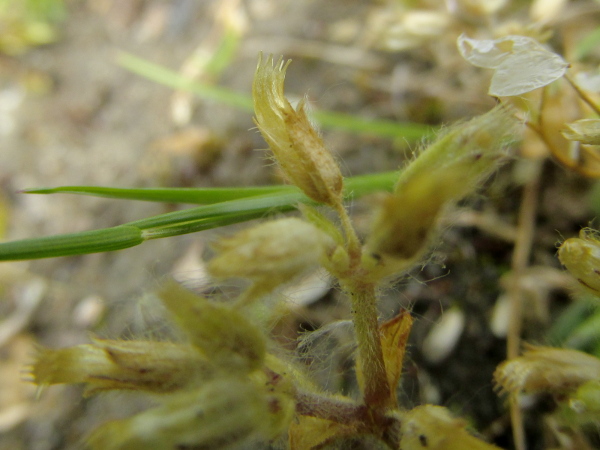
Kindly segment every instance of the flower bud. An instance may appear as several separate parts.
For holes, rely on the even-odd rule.
[[[516,129],[516,121],[505,107],[497,107],[489,112],[470,121],[450,128],[435,142],[418,155],[401,173],[393,193],[383,200],[376,215],[370,236],[367,240],[366,247],[370,254],[380,256],[388,256],[398,260],[412,261],[420,256],[427,245],[437,219],[444,206],[460,199],[470,193],[506,159],[506,145],[513,139]]]
[[[558,253],[559,260],[586,290],[597,296],[600,295],[600,276],[599,272],[600,262],[600,241],[595,231],[590,229],[582,229],[579,238],[571,238],[564,241],[560,247]]]
[[[227,377],[207,383],[198,390],[182,393],[172,397],[159,406],[127,419],[110,422],[97,429],[90,437],[88,443],[93,450],[132,450],[163,449],[209,449],[214,450],[236,448],[253,448],[252,444],[265,439],[269,411],[268,397],[253,384],[247,381]]]
[[[576,350],[544,347],[529,346],[527,351],[520,357],[508,360],[499,365],[494,374],[494,379],[500,389],[510,393],[535,393],[539,392],[558,393],[566,393],[573,390],[587,381],[600,379],[600,359],[593,356]]]
[[[285,218],[263,223],[252,228],[244,230],[231,237],[224,238],[212,245],[218,253],[209,263],[208,268],[211,275],[218,277],[239,277],[270,284],[272,288],[286,281],[300,273],[318,264],[326,248],[333,247],[333,240],[324,232],[309,223],[297,218]]]
[[[335,160],[308,119],[305,109],[305,100],[300,101],[295,111],[283,94],[285,73],[290,61],[284,63],[281,58],[274,66],[272,55],[264,61],[260,55],[253,85],[253,95],[256,118],[255,122],[286,176],[309,197],[315,201],[333,206],[339,204],[342,198],[343,178]]]
[[[176,343],[147,341],[125,341],[94,339],[95,343],[57,350],[47,349],[40,349],[30,372],[33,381],[40,386],[67,383],[87,383],[86,396],[107,390],[138,390],[159,393],[171,392],[208,379],[214,375],[215,369],[200,352],[190,346]]]
[[[466,429],[466,422],[461,419],[454,418],[446,408],[440,406],[424,405],[415,408],[403,414],[401,430],[402,435],[400,446],[403,450],[500,450],[495,446],[487,443],[469,434]]]
[[[264,362],[266,347],[266,342],[262,332],[239,312],[226,305],[212,302],[185,289],[175,282],[171,281],[163,286],[158,294],[166,307],[173,315],[174,320],[187,334],[192,344],[200,349],[212,363],[221,368],[245,373],[259,368]]]

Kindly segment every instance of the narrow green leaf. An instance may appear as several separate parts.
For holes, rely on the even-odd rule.
[[[241,110],[253,112],[253,103],[251,98],[247,95],[236,93],[228,89],[208,84],[192,81],[176,72],[125,52],[120,52],[118,58],[118,62],[122,67],[157,83],[176,89],[191,92],[206,100],[211,100],[237,108]]]
[[[48,194],[63,193],[122,199],[162,202],[201,204],[210,204],[273,193],[286,192],[297,190],[294,186],[272,186],[249,187],[235,188],[121,188],[86,186],[65,186],[50,188],[38,188],[26,189],[20,192],[31,194]]]
[[[283,194],[276,194],[253,197],[192,208],[159,215],[125,224],[146,230],[153,228],[180,225],[185,223],[213,217],[234,215],[232,216],[242,216],[249,213],[264,214],[271,212],[293,209],[294,205],[300,202],[309,202],[308,198],[298,191],[293,193]],[[245,221],[242,217],[238,222]]]
[[[270,186],[223,188],[122,188],[87,186],[65,186],[49,188],[37,188],[25,189],[19,192],[30,194],[51,194],[62,193],[121,199],[148,201],[199,204],[211,204],[268,194],[277,194],[300,193],[299,189],[291,185],[276,185]],[[379,190],[389,190],[397,178],[399,173],[395,171],[345,178],[346,196],[351,195],[359,196]]]
[[[138,245],[144,241],[141,229],[122,225],[111,228],[37,238],[8,242],[0,244],[0,261],[36,259],[120,250]]]
[[[163,85],[176,89],[185,90],[193,93],[204,99],[216,101],[246,111],[253,112],[253,103],[250,96],[234,92],[225,88],[190,80],[176,72],[125,52],[120,52],[117,62],[123,67],[139,75]],[[351,115],[336,112],[324,111],[314,111],[311,115],[323,128],[344,130],[357,134],[365,134],[388,138],[399,138],[414,141],[432,133],[431,127],[422,124],[410,123],[401,123],[389,120],[366,119]]]
[[[237,223],[260,218],[264,216],[264,211],[255,211],[242,214],[239,213],[213,217],[161,227],[150,228],[142,230],[144,239],[154,239],[163,238],[187,234]]]
[[[567,307],[553,323],[546,336],[549,343],[556,346],[563,346],[568,339],[587,318],[595,314],[599,311],[598,298],[586,294],[579,297]]]
[[[294,209],[298,203],[315,203],[291,185],[260,188],[257,192],[267,192],[274,189],[273,193],[243,198],[239,198],[240,192],[244,193],[244,189],[233,188],[226,191],[224,197],[236,199],[159,215],[111,228],[9,242],[0,244],[0,261],[30,259],[63,256],[117,250],[137,245],[145,240],[180,235],[259,218],[271,213],[288,211]],[[346,178],[345,198],[352,198],[383,190],[391,190],[398,176],[397,171],[385,173]],[[118,198],[130,198],[145,197],[144,192],[154,195],[157,190],[67,187],[51,189],[47,191],[79,193],[94,195],[118,196]],[[178,196],[178,190],[171,190],[167,197],[169,201],[187,201],[195,194],[187,189]],[[214,200],[214,192],[209,194],[205,192],[197,195]]]
[[[380,191],[391,191],[400,174],[399,170],[394,171],[380,173],[363,175],[346,178],[344,180],[345,187],[344,192],[344,197],[347,199],[354,197],[358,197]]]
[[[329,111],[314,110],[309,114],[323,129],[332,129],[348,131],[354,134],[361,134],[377,136],[382,138],[403,139],[412,142],[417,141],[432,134],[434,128],[422,124],[375,119],[368,119],[353,115]]]
[[[593,348],[593,344],[597,343],[600,337],[600,311],[596,310],[595,313],[585,319],[572,333],[567,339],[564,344],[565,347],[576,348],[576,349],[587,350]]]

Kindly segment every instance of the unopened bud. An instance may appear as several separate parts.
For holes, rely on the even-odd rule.
[[[242,445],[251,445],[265,438],[265,427],[268,420],[268,400],[264,393],[252,383],[234,378],[225,378],[210,382],[195,391],[181,393],[168,399],[163,404],[128,419],[110,422],[97,429],[90,437],[88,443],[93,450],[146,450],[150,448],[159,449],[211,449],[249,448]]]
[[[213,376],[215,369],[200,352],[191,346],[176,343],[147,341],[123,341],[95,339],[93,344],[55,350],[49,349],[40,349],[30,372],[32,381],[41,386],[66,383],[87,383],[86,395],[91,395],[100,391],[113,390],[137,390],[161,393],[174,391],[206,380]]]
[[[558,253],[559,260],[584,288],[596,296],[600,295],[600,272],[598,268],[600,267],[600,240],[597,232],[590,229],[582,229],[579,238],[570,238],[564,241],[560,247]]]
[[[573,390],[587,381],[600,379],[600,359],[586,353],[575,350],[546,347],[529,346],[527,351],[520,357],[508,360],[499,365],[494,374],[494,379],[500,389],[510,393],[535,393],[539,392],[558,393],[565,393]]]
[[[253,324],[239,312],[226,305],[212,302],[205,298],[195,295],[173,281],[165,284],[159,293],[161,300],[172,314],[175,321],[187,334],[191,343],[202,351],[210,361],[220,368],[240,371],[244,373],[259,368],[264,362],[266,347],[266,341],[260,329]]]
[[[339,204],[342,198],[343,178],[336,162],[307,117],[305,109],[305,100],[301,101],[295,110],[283,94],[285,73],[290,61],[284,63],[281,58],[274,66],[272,55],[263,62],[261,54],[255,75],[253,86],[254,107],[256,116],[255,122],[286,176],[309,197],[315,201],[333,206]]]
[[[489,112],[470,121],[451,128],[442,135],[438,140],[427,148],[402,171],[393,193],[383,200],[375,219],[371,234],[366,243],[367,250],[373,255],[387,256],[400,260],[413,260],[419,257],[426,248],[437,218],[445,205],[457,201],[473,191],[486,178],[497,169],[506,158],[506,145],[514,139],[517,123],[510,111],[502,107],[497,107]]]
[[[333,241],[326,233],[309,223],[297,218],[285,218],[263,223],[252,228],[244,230],[233,236],[221,239],[212,246],[218,253],[209,263],[208,268],[211,275],[218,277],[240,277],[269,284],[274,287],[317,265],[326,249],[333,246]]]
[[[400,448],[407,450],[499,450],[499,448],[474,437],[466,429],[466,420],[454,418],[445,407],[430,405],[424,405],[415,408],[403,414],[402,419]]]

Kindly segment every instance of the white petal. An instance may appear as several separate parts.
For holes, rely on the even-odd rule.
[[[546,85],[563,76],[569,65],[558,55],[546,49],[534,39],[529,37],[512,35],[495,40],[484,40],[470,39],[463,34],[458,39],[458,47],[462,56],[473,65],[484,68],[497,69],[492,78],[489,94],[496,96],[508,96],[519,95]]]
[[[562,77],[569,65],[558,55],[550,52],[540,47],[540,50],[530,50],[513,54],[497,67],[492,79],[488,94],[495,96],[513,96],[522,94],[547,85]]]
[[[510,55],[509,53],[497,46],[499,40],[480,40],[468,38],[465,34],[461,34],[458,39],[457,43],[459,51],[463,57],[472,64],[478,67],[487,68],[495,68]]]

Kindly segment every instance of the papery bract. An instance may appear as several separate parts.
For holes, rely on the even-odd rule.
[[[494,40],[483,40],[471,39],[463,34],[458,37],[458,47],[461,54],[467,61],[476,66],[495,70],[488,93],[494,96],[513,96],[522,94],[547,85],[560,78],[564,75],[569,65],[562,57],[548,50],[533,38],[522,36],[512,35]]]

